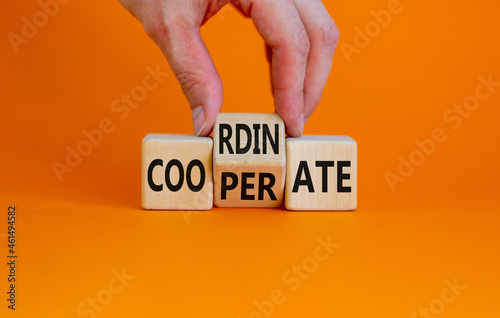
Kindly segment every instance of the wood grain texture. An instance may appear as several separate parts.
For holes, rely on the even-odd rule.
[[[285,130],[283,120],[276,114],[228,113],[220,113],[217,118],[214,128],[214,153],[213,157],[214,187],[214,204],[219,207],[280,207],[283,202],[284,194],[286,158],[285,149]],[[226,173],[234,173],[238,184],[233,189],[231,185],[236,179],[224,178]],[[269,191],[263,189],[263,185],[271,185],[271,178],[273,178],[274,184]]]
[[[189,135],[149,134],[143,139],[142,146],[142,205],[144,209],[179,210],[210,210],[213,206],[212,152],[213,148],[213,140],[209,137],[197,137]],[[148,175],[150,171],[154,187],[162,187],[154,192],[148,180]],[[161,165],[157,163],[150,168],[152,161],[160,159]],[[204,174],[204,181],[202,184],[202,175],[200,166],[203,166]],[[179,164],[171,160],[178,160],[183,169],[180,173]],[[171,186],[167,185],[167,175]],[[180,189],[169,189],[176,186]],[[173,163],[168,170],[169,163]],[[179,178],[182,173],[183,177]]]
[[[334,211],[355,210],[357,205],[357,143],[348,136],[303,136],[296,138],[287,138],[286,142],[287,162],[287,169],[285,195],[285,207],[290,210],[319,211]],[[341,176],[341,182],[337,181]]]

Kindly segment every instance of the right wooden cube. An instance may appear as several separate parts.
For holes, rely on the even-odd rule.
[[[320,211],[340,211],[355,210],[357,205],[357,144],[352,138],[345,136],[302,136],[302,137],[286,139],[286,153],[287,157],[285,195],[285,207],[289,210]]]

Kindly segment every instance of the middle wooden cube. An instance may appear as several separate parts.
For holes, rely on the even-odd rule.
[[[214,178],[214,204],[219,207],[280,207],[283,202],[286,167],[285,138],[285,129],[283,120],[276,114],[228,113],[222,113],[217,116],[214,128],[213,174]]]

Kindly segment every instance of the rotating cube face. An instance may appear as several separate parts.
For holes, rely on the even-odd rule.
[[[214,128],[214,151],[213,155],[214,189],[214,204],[219,207],[280,207],[283,202],[285,179],[286,156],[285,151],[285,127],[282,119],[276,114],[226,113],[220,113],[217,118]]]
[[[149,134],[143,139],[142,146],[142,205],[144,209],[179,210],[210,210],[213,206],[212,154],[213,142],[210,137],[198,137],[187,135]]]
[[[304,136],[297,138],[287,138],[286,142],[287,162],[287,169],[285,199],[285,207],[290,210],[319,211],[339,211],[356,209],[357,201],[357,146],[355,141],[349,137],[343,136]]]

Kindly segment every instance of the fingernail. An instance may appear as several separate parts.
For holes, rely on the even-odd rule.
[[[199,136],[200,135],[207,124],[206,120],[205,113],[203,106],[197,106],[199,107],[195,107],[192,111],[193,125],[195,136]]]
[[[299,127],[301,136],[303,134],[304,126],[305,126],[304,115],[302,114],[300,118]]]

